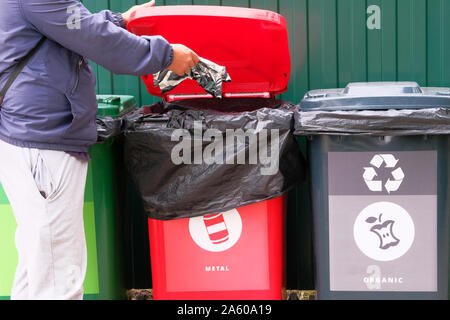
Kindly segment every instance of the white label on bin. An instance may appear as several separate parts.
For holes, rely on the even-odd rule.
[[[329,249],[329,275],[331,291],[385,291],[408,292],[437,292],[438,263],[437,192],[437,151],[418,151],[416,152],[328,152],[328,185],[329,201],[328,205]],[[390,185],[388,181],[397,181],[396,185]]]
[[[375,154],[370,162],[370,166],[364,168],[363,178],[366,184],[370,191],[375,192],[379,192],[383,191],[383,186],[389,194],[392,192],[398,191],[405,177],[405,175],[401,167],[397,167],[397,163],[399,162],[399,159],[396,159],[394,155],[390,154]],[[384,168],[388,168],[391,170],[391,174],[386,181],[379,180],[376,178],[378,175],[377,170],[379,170],[384,164]]]
[[[408,252],[414,240],[415,232],[414,223],[407,211],[400,206],[390,202],[376,202],[364,208],[358,216],[354,224],[353,232],[355,241],[358,247],[366,256],[377,261],[392,261],[399,258]]]
[[[228,250],[238,242],[242,232],[242,220],[237,210],[234,209],[229,211],[222,213],[190,218],[189,223],[189,231],[193,240],[198,246],[207,251],[214,252],[220,252]]]

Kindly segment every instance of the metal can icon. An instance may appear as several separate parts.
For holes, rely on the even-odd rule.
[[[203,219],[210,241],[214,244],[218,244],[223,243],[229,240],[229,232],[222,213],[219,214],[207,215],[203,217]]]
[[[189,232],[193,241],[202,249],[212,252],[223,252],[233,247],[240,239],[242,232],[242,220],[240,214],[235,208],[226,212],[194,217],[189,219]]]

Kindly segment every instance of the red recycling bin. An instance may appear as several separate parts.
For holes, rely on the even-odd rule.
[[[149,219],[149,230],[154,299],[175,299],[179,300],[202,299],[239,299],[283,299],[285,271],[284,262],[284,229],[285,197],[281,196],[228,211],[191,218],[166,221]],[[244,8],[209,6],[162,6],[137,10],[132,16],[127,26],[130,31],[138,35],[161,35],[171,43],[181,43],[192,49],[200,56],[226,67],[232,81],[223,85],[223,96],[228,98],[259,97],[271,99],[277,94],[286,91],[291,68],[286,23],[282,16],[272,11]],[[166,101],[211,97],[194,80],[186,80],[170,92],[163,95],[159,88],[153,85],[153,77],[149,75],[142,78],[150,94],[161,97]]]
[[[284,196],[235,209],[226,212],[205,216],[167,221],[149,219],[150,249],[151,253],[154,299],[174,300],[179,299],[188,300],[193,299],[212,300],[271,299],[282,299],[284,291],[284,235],[283,228],[285,201]]]

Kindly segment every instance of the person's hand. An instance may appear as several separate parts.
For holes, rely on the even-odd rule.
[[[168,68],[168,70],[172,71],[181,76],[182,76],[189,72],[191,68],[195,66],[199,62],[199,58],[195,52],[183,45],[179,44],[172,44],[173,52],[174,50],[174,55],[172,63]]]
[[[140,8],[149,7],[153,7],[155,4],[155,0],[153,0],[149,2],[144,4],[134,6],[124,13],[122,13],[122,17],[126,25],[127,24],[132,13],[138,9]]]

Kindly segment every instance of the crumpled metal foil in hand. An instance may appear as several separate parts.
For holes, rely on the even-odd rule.
[[[153,75],[154,81],[154,87],[159,86],[163,94],[170,91],[186,79],[191,79],[196,80],[199,85],[208,93],[212,95],[216,98],[222,98],[222,86],[223,82],[230,82],[231,79],[227,72],[225,67],[216,64],[201,57],[199,63],[190,70],[189,72],[182,76],[180,76],[173,72],[166,69]]]

